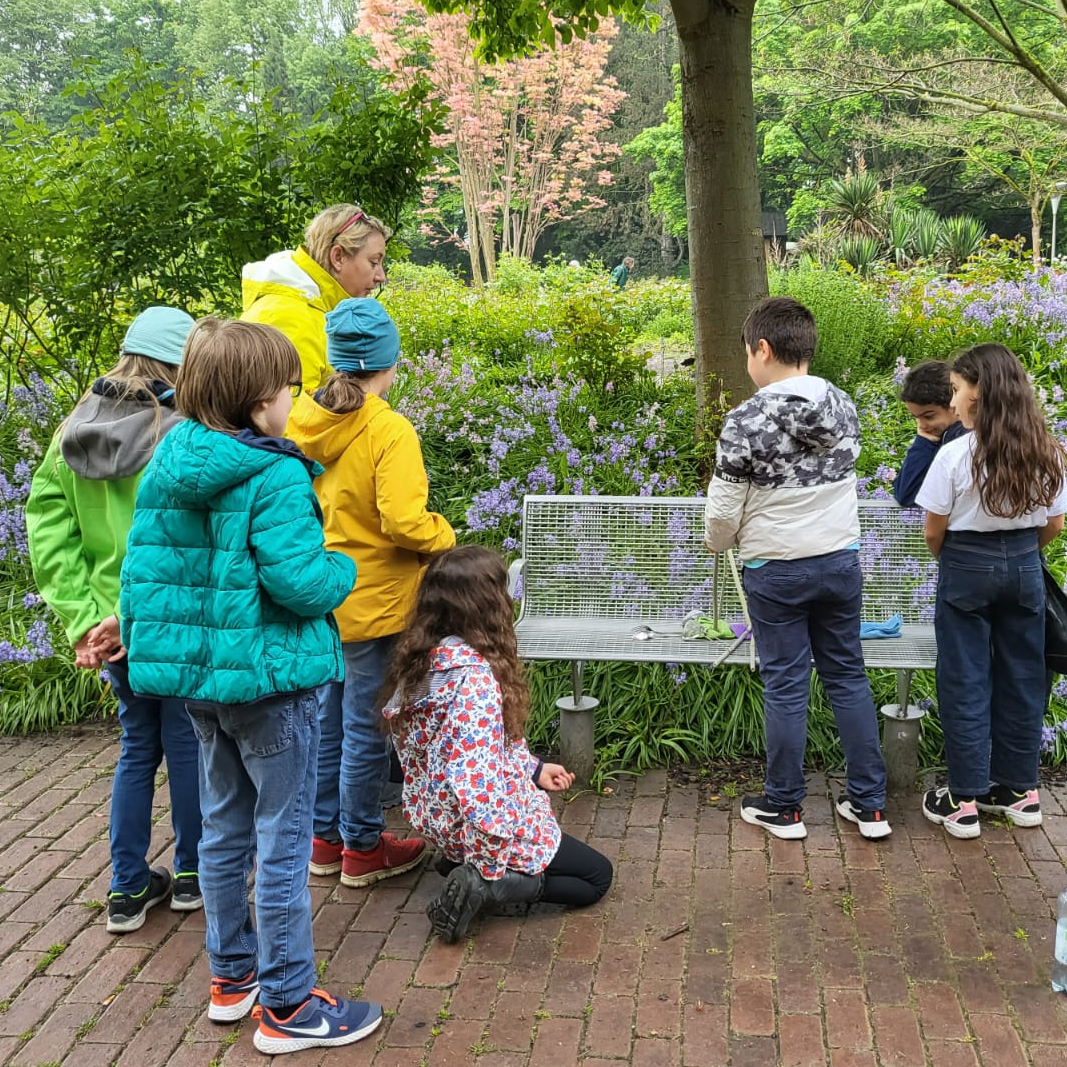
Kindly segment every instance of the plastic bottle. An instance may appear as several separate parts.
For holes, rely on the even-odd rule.
[[[1054,954],[1052,966],[1051,982],[1053,990],[1060,992],[1067,992],[1067,887],[1059,895],[1057,901],[1057,919]]]

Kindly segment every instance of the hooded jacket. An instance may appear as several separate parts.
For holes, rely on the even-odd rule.
[[[410,422],[375,394],[368,394],[362,407],[353,413],[333,414],[304,393],[293,404],[286,435],[325,469],[314,485],[323,510],[327,548],[342,551],[357,562],[360,579],[336,615],[343,642],[363,641],[402,632],[413,605],[424,561],[419,556],[453,547],[456,535],[443,516],[427,511],[428,483],[418,438]]]
[[[404,773],[403,812],[410,825],[433,842],[450,861],[472,863],[486,880],[500,879],[508,868],[529,874],[541,874],[558,851],[562,836],[547,794],[534,784],[541,764],[530,752],[524,740],[510,741],[504,732],[501,690],[486,659],[457,637],[449,637],[431,652],[426,694],[415,701],[406,731],[395,743]],[[394,718],[400,709],[392,702],[384,711],[385,718]]]
[[[349,594],[356,572],[350,559],[324,550],[320,512],[310,481],[319,468],[286,442],[244,434],[240,440],[187,419],[166,437],[143,476],[121,578],[121,631],[129,656],[130,685],[137,692],[235,704],[311,688],[344,676],[339,641],[330,611]]]
[[[859,540],[855,466],[859,451],[859,421],[853,402],[843,391],[821,378],[803,374],[766,386],[726,416],[717,446],[716,467],[709,486],[705,517],[705,545],[714,552],[737,546],[742,561],[809,558],[846,548]]]
[[[314,261],[302,246],[296,250],[277,252],[258,262],[244,265],[242,276],[242,321],[271,325],[279,329],[296,347],[302,366],[302,379],[305,390],[315,392],[330,374],[326,353],[325,315],[349,295],[332,276]]]
[[[118,613],[120,570],[132,521],[138,482],[161,437],[181,420],[173,408],[173,389],[161,382],[151,384],[158,405],[146,394],[126,394],[124,388],[107,378],[100,378],[56,432],[34,477],[25,511],[31,564],[38,591],[57,615],[72,645],[103,619]]]

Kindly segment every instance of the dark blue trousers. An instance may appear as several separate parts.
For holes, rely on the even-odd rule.
[[[943,728],[949,787],[954,796],[971,797],[986,793],[992,781],[1020,792],[1036,788],[1043,719],[1047,703],[1044,652],[1045,595],[1036,528],[992,533],[948,531],[940,557],[935,618],[938,659],[936,676],[939,714]]]
[[[863,579],[856,550],[845,550],[799,560],[772,560],[757,568],[744,568],[744,582],[764,687],[764,713],[767,760],[765,791],[772,802],[783,807],[798,805],[806,794],[803,764],[807,738],[807,723],[812,659],[829,698],[846,758],[848,794],[859,807],[869,810],[883,809],[886,797],[886,773],[879,740],[878,720],[863,662],[859,634]]]

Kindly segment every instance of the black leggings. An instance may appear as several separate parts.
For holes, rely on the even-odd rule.
[[[599,852],[568,834],[563,832],[559,849],[544,872],[545,878],[542,898],[543,902],[574,906],[586,906],[596,903],[606,894],[612,883],[613,869],[611,862]]]

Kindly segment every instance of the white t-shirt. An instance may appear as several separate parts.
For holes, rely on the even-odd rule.
[[[949,516],[947,530],[984,532],[1041,527],[1047,524],[1049,517],[1067,513],[1067,478],[1062,486],[1052,506],[1048,509],[1041,507],[1016,518],[1007,518],[990,515],[982,506],[972,473],[973,453],[976,442],[974,434],[969,433],[941,447],[936,454],[916,498],[917,505],[936,514]]]

